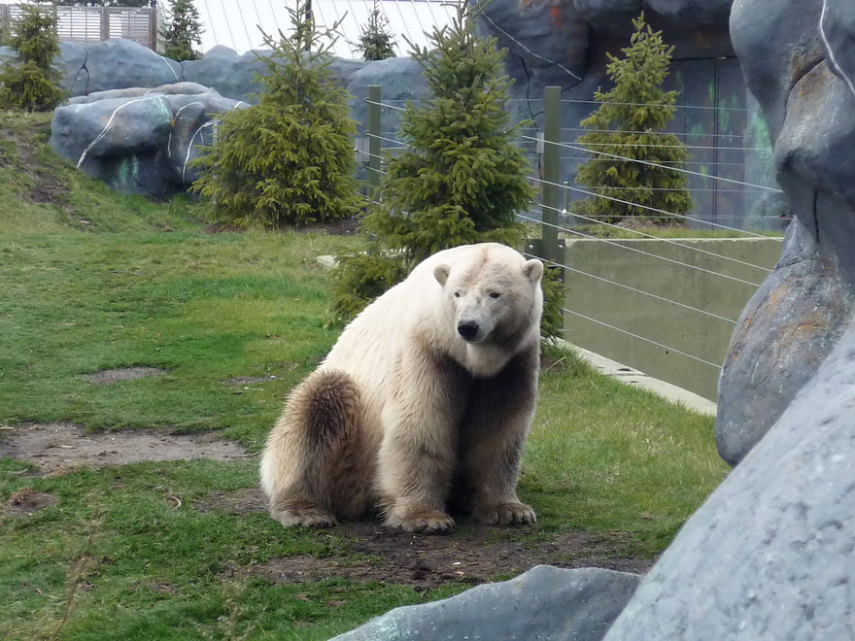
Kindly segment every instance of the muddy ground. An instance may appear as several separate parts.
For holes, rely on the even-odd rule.
[[[230,567],[226,576],[247,575],[262,576],[274,583],[299,583],[337,577],[363,582],[374,581],[408,585],[420,591],[451,582],[477,583],[514,576],[540,563],[564,567],[598,567],[644,574],[652,561],[619,556],[623,545],[618,536],[595,535],[579,532],[561,533],[546,541],[535,541],[522,530],[473,526],[463,527],[447,536],[413,534],[382,528],[377,520],[339,524],[333,529],[338,547],[325,557],[299,556],[276,559],[250,567]],[[210,434],[175,435],[164,432],[141,430],[88,435],[69,422],[0,427],[0,456],[35,463],[46,477],[65,474],[82,465],[98,468],[139,462],[206,458],[227,461],[251,456],[239,446]],[[259,513],[266,511],[265,497],[257,488],[251,488],[232,493],[215,493],[185,508],[234,514]],[[24,517],[57,502],[53,496],[28,490],[22,490],[12,495],[0,509],[3,515]],[[324,530],[318,536],[329,536]]]

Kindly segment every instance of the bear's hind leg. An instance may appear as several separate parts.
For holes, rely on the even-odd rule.
[[[296,525],[322,527],[334,525],[338,516],[353,518],[366,510],[369,498],[358,476],[364,457],[360,443],[361,409],[358,390],[350,377],[342,372],[321,371],[313,374],[294,390],[287,402],[285,410],[268,438],[261,466],[262,485],[270,499],[269,508],[271,516],[285,526]]]

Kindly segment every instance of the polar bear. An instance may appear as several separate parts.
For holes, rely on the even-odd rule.
[[[454,526],[448,508],[472,513],[479,521],[490,524],[534,523],[535,512],[517,498],[516,487],[522,450],[534,413],[537,395],[543,264],[538,260],[527,260],[514,249],[493,242],[442,250],[419,264],[406,279],[376,299],[347,326],[322,364],[290,394],[282,414],[268,438],[261,462],[261,484],[269,498],[269,514],[284,525],[328,526],[340,519],[357,519],[373,508],[379,509],[387,526],[422,532],[444,532]]]

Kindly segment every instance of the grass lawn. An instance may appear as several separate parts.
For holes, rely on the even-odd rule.
[[[141,432],[172,438],[220,438],[242,445],[246,455],[235,460],[143,461],[126,465],[110,464],[109,452],[83,466],[47,469],[25,451],[0,458],[0,638],[6,640],[327,639],[393,607],[446,597],[483,580],[506,578],[540,562],[644,570],[727,472],[715,451],[712,420],[598,375],[569,354],[549,360],[542,373],[540,407],[525,453],[520,495],[538,511],[538,525],[520,529],[486,528],[465,521],[447,538],[388,532],[371,523],[343,525],[323,532],[283,528],[267,516],[257,488],[257,455],[289,389],[315,366],[335,340],[338,330],[327,323],[327,279],[314,257],[359,246],[356,238],[327,235],[324,231],[209,233],[194,204],[181,199],[159,204],[113,194],[55,157],[45,146],[46,117],[0,114],[0,452],[23,433],[70,421],[81,440],[59,444],[72,459],[82,439],[105,439],[111,451],[131,447]],[[154,368],[154,376],[96,384],[87,375],[132,367]]]

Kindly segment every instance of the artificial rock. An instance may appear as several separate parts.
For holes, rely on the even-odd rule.
[[[527,572],[509,581],[481,585],[450,598],[422,605],[400,607],[370,621],[357,629],[336,637],[334,641],[449,641],[461,639],[492,641],[529,641],[535,639],[543,641],[599,641],[633,593],[640,579],[638,575],[591,568],[570,570],[546,566],[537,566]]]
[[[718,448],[735,467],[726,480],[685,524],[606,635],[605,640],[767,641],[788,640],[833,641],[855,638],[855,593],[850,589],[855,571],[855,423],[851,420],[855,396],[855,325],[852,321],[855,275],[855,165],[849,151],[855,138],[855,78],[849,71],[855,61],[855,4],[838,0],[736,0],[731,17],[731,34],[751,89],[769,120],[778,180],[795,217],[787,234],[782,260],[759,289],[741,317],[721,377],[717,431]]]
[[[202,145],[211,145],[216,114],[247,106],[244,102],[225,98],[215,91],[199,85],[184,82],[150,89],[135,88],[98,92],[74,99],[55,110],[51,128],[50,145],[61,155],[73,162],[88,175],[98,178],[122,193],[146,195],[155,198],[163,198],[187,188],[198,176],[192,164]]]

